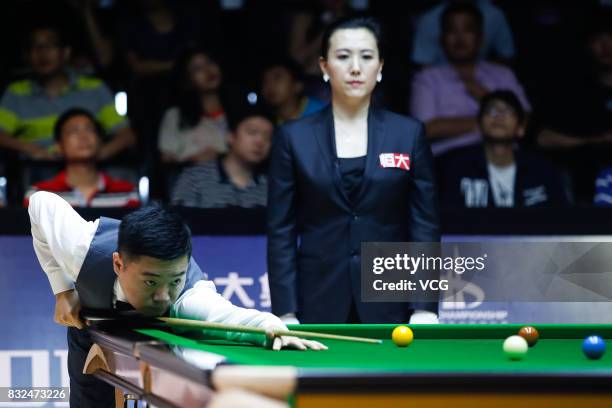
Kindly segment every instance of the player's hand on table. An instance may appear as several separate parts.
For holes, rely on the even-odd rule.
[[[328,347],[317,341],[304,339],[292,336],[277,336],[273,333],[275,329],[286,330],[286,328],[280,327],[273,327],[266,330],[266,346],[276,351],[287,348],[289,349],[304,350],[327,350]]]
[[[79,329],[84,328],[84,323],[80,318],[79,314],[81,307],[78,295],[76,291],[73,289],[67,291],[61,292],[55,295],[56,301],[54,316],[54,320],[59,324],[69,327],[75,327]]]

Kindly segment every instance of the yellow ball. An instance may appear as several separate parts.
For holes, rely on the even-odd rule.
[[[413,331],[409,327],[401,325],[393,329],[392,336],[392,340],[396,345],[400,347],[404,347],[408,346],[412,342],[414,338]]]

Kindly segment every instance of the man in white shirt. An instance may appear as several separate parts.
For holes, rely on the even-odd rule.
[[[42,268],[47,275],[56,298],[55,321],[68,327],[68,367],[71,385],[71,406],[108,407],[115,401],[112,387],[93,377],[82,373],[85,359],[92,342],[79,315],[81,306],[98,310],[110,310],[130,306],[146,316],[168,315],[216,322],[260,327],[269,330],[287,328],[282,322],[272,314],[235,306],[218,294],[213,282],[207,281],[191,255],[191,233],[179,215],[158,206],[143,207],[125,216],[121,222],[103,217],[91,223],[82,219],[68,203],[54,193],[38,192],[31,196],[28,209],[31,222],[34,248]],[[318,350],[327,348],[320,343],[291,337],[277,337],[270,342],[274,351],[286,347]],[[227,333],[227,339],[262,343],[249,334]]]

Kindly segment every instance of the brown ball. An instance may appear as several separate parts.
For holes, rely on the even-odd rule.
[[[530,326],[524,326],[519,330],[518,334],[526,340],[529,346],[529,347],[533,347],[537,342],[539,338],[539,334],[538,332],[534,327]]]

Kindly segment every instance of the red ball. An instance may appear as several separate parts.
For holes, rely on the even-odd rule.
[[[539,338],[539,334],[538,332],[534,327],[530,326],[525,326],[520,329],[518,334],[526,340],[529,346],[530,347],[534,346],[537,342]]]

